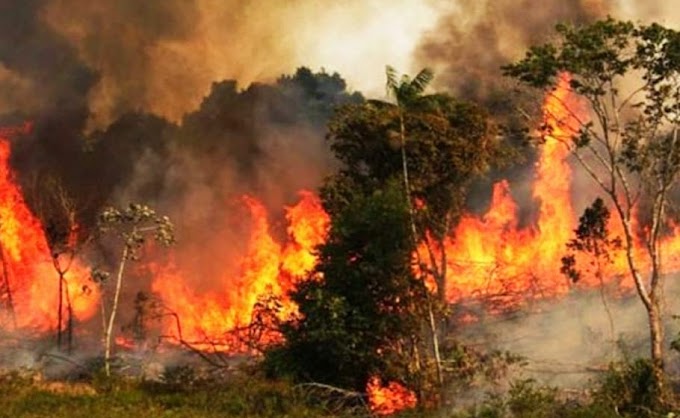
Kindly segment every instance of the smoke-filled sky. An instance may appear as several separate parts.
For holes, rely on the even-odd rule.
[[[292,0],[272,2],[255,2],[239,0],[126,0],[93,2],[85,0],[5,0],[1,6],[0,71],[0,114],[15,109],[34,109],[56,99],[54,89],[74,89],[87,96],[90,111],[88,129],[101,128],[126,111],[146,110],[178,122],[184,113],[194,110],[209,91],[211,82],[234,78],[243,86],[255,81],[269,81],[302,65],[341,72],[351,88],[377,95],[382,93],[384,65],[390,64],[405,71],[414,71],[421,66],[432,66],[440,73],[439,85],[460,89],[471,95],[485,94],[484,80],[504,62],[516,56],[530,42],[540,41],[557,20],[580,20],[608,14],[635,19],[653,19],[668,24],[678,23],[677,14],[669,2],[634,0],[553,0],[547,1],[473,0],[349,0],[341,2],[321,2],[314,0]]]
[[[146,109],[177,122],[185,112],[194,109],[208,92],[212,81],[235,78],[244,86],[254,81],[269,81],[302,65],[338,71],[348,78],[354,89],[373,90],[376,86],[373,80],[381,80],[385,63],[406,67],[419,34],[433,24],[436,14],[432,7],[419,0],[352,0],[341,2],[323,2],[308,0],[254,2],[238,0],[166,0],[146,1],[130,0],[99,2],[76,0],[47,0],[38,12],[42,21],[71,44],[82,62],[101,76],[89,96],[92,112],[91,125],[101,127],[126,110]],[[16,86],[21,81],[9,78]]]

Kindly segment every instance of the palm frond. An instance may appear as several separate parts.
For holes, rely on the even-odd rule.
[[[424,68],[409,82],[415,93],[420,94],[424,91],[434,78],[434,74],[432,70],[428,68]]]
[[[395,95],[396,90],[397,90],[399,85],[398,78],[398,74],[395,68],[387,64],[386,69],[386,88],[388,96]]]

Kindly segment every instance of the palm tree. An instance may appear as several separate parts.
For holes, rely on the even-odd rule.
[[[412,80],[408,75],[404,74],[399,77],[396,70],[388,65],[386,69],[386,88],[388,97],[392,97],[394,101],[393,105],[396,106],[399,120],[399,135],[402,165],[402,173],[404,185],[404,192],[409,214],[410,224],[413,243],[416,250],[417,264],[422,267],[420,255],[418,251],[418,234],[416,226],[414,209],[411,196],[411,189],[409,181],[407,156],[406,151],[406,132],[404,120],[405,112],[411,110],[418,104],[427,99],[423,94],[435,76],[432,70],[424,67]],[[441,386],[443,382],[438,337],[438,333],[431,300],[428,295],[428,308],[434,355],[436,364],[437,378]],[[425,294],[430,295],[427,289]]]
[[[400,129],[399,134],[401,153],[403,177],[405,193],[410,215],[413,238],[414,242],[417,241],[417,234],[411,198],[411,188],[409,183],[408,168],[406,150],[406,136],[404,120],[404,111],[413,107],[424,98],[423,93],[434,77],[433,71],[428,68],[423,68],[412,80],[408,75],[404,74],[399,77],[396,70],[392,67],[388,65],[386,68],[386,87],[388,97],[393,97],[398,111],[399,123]]]

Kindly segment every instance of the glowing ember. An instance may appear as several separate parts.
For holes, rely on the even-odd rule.
[[[380,379],[375,376],[369,380],[366,390],[368,396],[369,406],[372,413],[379,415],[389,415],[403,410],[412,408],[416,406],[417,400],[414,393],[397,382],[390,382],[386,385],[382,385]]]
[[[4,137],[0,137],[0,298],[2,305],[0,312],[3,328],[11,324],[19,328],[46,331],[54,328],[57,322],[58,276],[53,266],[49,247],[42,226],[26,205],[20,189],[14,182],[13,175],[9,167],[10,148],[9,141]],[[96,311],[98,296],[87,291],[88,275],[86,269],[76,260],[65,277],[67,291],[71,298],[74,317],[82,320],[90,318]]]

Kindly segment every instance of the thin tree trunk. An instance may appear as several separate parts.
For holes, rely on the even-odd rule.
[[[59,278],[58,292],[59,294],[58,304],[57,333],[57,341],[58,349],[61,350],[62,346],[62,341],[63,307],[63,296],[64,292],[63,288],[64,278],[63,272],[57,267]]]
[[[124,247],[116,279],[116,287],[110,315],[109,318],[107,327],[105,331],[105,370],[107,377],[110,376],[111,339],[113,330],[113,327],[116,315],[122,283],[122,277],[125,265],[128,255],[129,248],[127,244]]]
[[[650,351],[653,370],[656,385],[662,401],[664,397],[665,386],[664,384],[665,378],[663,352],[663,343],[664,335],[661,314],[660,304],[658,298],[653,297],[651,307],[648,311],[648,315],[650,334]]]
[[[409,215],[412,238],[416,253],[418,253],[418,236],[415,221],[415,214],[413,208],[408,172],[405,138],[405,129],[402,109],[399,107],[400,136],[402,165],[404,184],[404,189]],[[443,384],[443,376],[441,368],[441,358],[439,350],[438,332],[431,302],[429,295],[429,291],[425,289],[428,301],[428,306],[429,324],[431,329],[433,350],[436,366],[437,380],[440,386]],[[419,269],[421,268],[420,263],[420,257],[418,256]]]
[[[411,196],[411,189],[409,180],[408,171],[405,138],[405,129],[403,117],[403,111],[399,107],[400,132],[401,154],[405,196],[409,214],[411,231],[414,244],[417,247],[418,236],[415,221],[415,214],[413,208]]]
[[[1,243],[0,246],[0,260],[2,264],[4,285],[5,289],[5,293],[7,297],[7,307],[10,313],[12,319],[13,325],[16,330],[17,325],[16,314],[14,308],[13,296],[10,283],[9,276],[9,267],[7,264],[4,249]]]
[[[71,354],[73,346],[73,311],[71,299],[69,290],[67,285],[65,288],[65,294],[67,306],[66,305],[67,313],[67,323],[66,327],[67,339],[67,353]]]
[[[440,386],[444,385],[443,384],[443,376],[441,368],[441,360],[439,346],[438,336],[438,332],[431,301],[428,295],[428,307],[429,321],[432,334],[433,349],[435,358],[436,366],[437,380]]]

